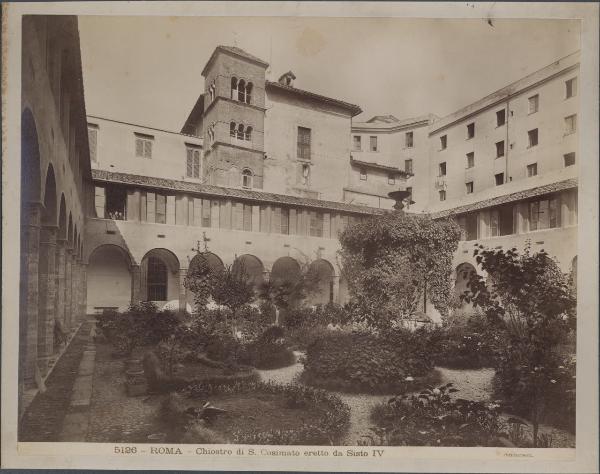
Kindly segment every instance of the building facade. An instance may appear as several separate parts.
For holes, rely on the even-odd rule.
[[[85,312],[86,274],[83,258],[86,241],[86,217],[93,193],[88,147],[78,31],[76,17],[56,16],[24,16],[23,20],[21,132],[21,230],[19,384],[20,414],[31,399],[53,365],[61,348],[57,335],[66,336],[76,327],[78,316]]]

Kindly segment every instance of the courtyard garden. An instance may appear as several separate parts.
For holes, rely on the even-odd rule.
[[[235,443],[256,444],[436,446],[575,447],[575,298],[569,278],[546,253],[474,247],[473,254],[486,279],[476,272],[468,273],[466,289],[458,298],[454,296],[452,258],[458,244],[458,227],[450,220],[436,220],[394,212],[351,227],[340,235],[340,257],[353,300],[343,306],[332,304],[312,306],[307,303],[319,277],[307,270],[295,281],[271,281],[256,288],[238,263],[216,273],[200,257],[188,272],[186,287],[195,293],[196,313],[160,311],[151,303],[135,304],[123,313],[106,313],[97,317],[95,340],[96,356],[86,441],[102,442]],[[442,324],[423,323],[424,293],[442,316]]]

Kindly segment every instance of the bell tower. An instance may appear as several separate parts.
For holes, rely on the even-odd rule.
[[[227,46],[218,46],[211,56],[202,73],[205,83],[203,130],[204,142],[204,171],[206,182],[215,185],[263,189],[264,135],[265,99],[265,73],[268,63],[247,53],[240,48]]]

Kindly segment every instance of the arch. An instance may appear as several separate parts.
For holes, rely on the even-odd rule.
[[[231,99],[234,99],[234,101],[237,97],[238,80],[236,77],[232,77],[231,80]]]
[[[255,256],[247,253],[236,258],[233,264],[232,270],[236,272],[242,269],[247,276],[248,281],[251,281],[254,287],[256,288],[265,281],[263,276],[264,268],[262,261]]]
[[[230,136],[234,138],[236,137],[236,133],[237,125],[234,121],[230,122]]]
[[[270,281],[276,284],[288,283],[293,284],[297,283],[301,278],[301,268],[298,262],[294,258],[287,256],[281,257],[274,262],[271,270]]]
[[[57,238],[63,240],[67,238],[67,230],[68,232],[67,225],[66,204],[64,194],[61,194],[58,223],[58,231]]]
[[[247,126],[249,127],[246,127],[244,139],[247,141],[251,141],[252,137],[252,133],[253,129],[251,126]]]
[[[245,102],[249,104],[251,103],[251,98],[253,87],[253,86],[252,82],[248,82],[245,89]]]
[[[238,83],[238,101],[243,102],[245,102],[245,91],[246,83],[242,78]]]
[[[105,309],[115,309],[121,311],[126,310],[131,301],[132,279],[131,267],[132,263],[132,257],[126,249],[114,244],[102,244],[95,248],[89,256],[87,270],[87,314],[101,312]]]
[[[44,191],[44,197],[43,201],[44,205],[44,210],[42,216],[42,225],[57,225],[57,195],[55,175],[52,165],[50,163],[47,170]]]
[[[237,130],[237,137],[239,140],[243,140],[244,138],[244,126],[243,124],[239,124]]]
[[[188,272],[193,271],[200,263],[203,258],[206,262],[211,271],[219,273],[223,271],[225,267],[221,259],[215,254],[211,252],[203,252],[195,255],[190,262]]]
[[[141,261],[142,295],[144,300],[165,302],[179,299],[179,272],[180,266],[179,261],[175,254],[169,250],[164,248],[155,248],[147,252],[144,256]]]
[[[455,272],[455,278],[454,293],[457,299],[468,289],[468,283],[472,274],[476,273],[476,269],[471,263],[463,262],[456,267]]]
[[[242,183],[241,182],[242,187],[247,188],[252,188],[253,182],[253,171],[248,168],[244,168],[241,173]]]
[[[310,301],[314,304],[326,304],[333,301],[334,297],[333,284],[333,278],[335,274],[333,265],[328,261],[324,259],[319,259],[312,262],[309,266],[307,274],[307,280],[310,286],[315,287],[309,296]]]
[[[35,120],[30,109],[25,109],[22,115],[21,128],[21,204],[22,206],[29,202],[40,202],[41,198],[41,178],[40,173],[41,169],[41,165],[38,136]]]

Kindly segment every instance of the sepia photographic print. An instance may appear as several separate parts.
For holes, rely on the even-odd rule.
[[[456,472],[598,472],[597,351],[598,4],[403,3],[199,2],[3,4],[3,162],[2,427],[3,467]]]

